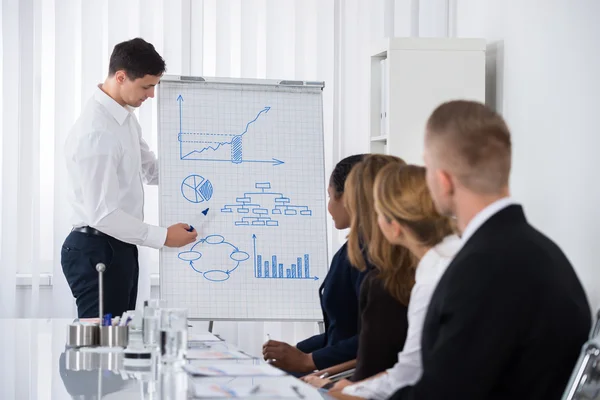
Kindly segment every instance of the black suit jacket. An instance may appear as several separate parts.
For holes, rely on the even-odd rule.
[[[333,257],[330,268],[320,288],[319,292],[325,327],[325,333],[313,336],[298,343],[296,347],[306,353],[312,353],[313,361],[318,369],[322,369],[357,358],[358,349],[359,305],[358,301],[361,284],[366,272],[361,272],[352,266],[347,256],[347,244],[344,244]]]
[[[424,326],[422,341],[423,375],[416,384],[399,390],[390,398],[406,400],[501,399],[552,400],[561,398],[591,325],[591,313],[585,293],[570,263],[556,244],[528,224],[520,206],[512,205],[498,212],[485,222],[464,245],[440,280],[431,300]]]

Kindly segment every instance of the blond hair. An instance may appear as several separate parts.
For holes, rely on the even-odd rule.
[[[427,125],[426,144],[431,147],[434,153],[434,163],[454,174],[464,187],[477,193],[486,194],[496,194],[502,191],[508,185],[511,166],[511,139],[509,130],[503,118],[494,111],[479,102],[462,100],[457,100],[444,103],[437,107],[430,116]]]
[[[387,165],[393,165],[399,167],[406,164],[402,159],[394,156],[374,154],[368,156],[354,167],[346,179],[344,201],[351,220],[350,232],[348,238],[348,256],[351,264],[361,271],[366,270],[368,261],[379,271],[379,278],[383,280],[385,288],[395,298],[403,304],[407,306],[414,281],[414,268],[417,261],[408,250],[402,246],[394,245],[387,241],[380,230],[377,223],[377,215],[374,208],[373,187],[377,173]]]
[[[423,246],[432,247],[439,243],[447,236],[453,233],[453,228],[451,220],[437,212],[426,182],[426,171],[423,167],[412,165],[400,166],[388,165],[379,172],[375,180],[374,194],[376,210],[389,222],[395,221],[408,229],[416,241]]]

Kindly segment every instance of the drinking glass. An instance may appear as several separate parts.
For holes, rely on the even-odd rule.
[[[143,319],[142,324],[143,342],[146,347],[157,347],[159,343],[160,310],[166,307],[166,300],[152,299],[144,302]]]
[[[160,310],[160,334],[159,345],[161,361],[165,363],[169,363],[178,361],[182,361],[185,357],[187,348],[188,314],[188,310],[184,308],[164,308]]]

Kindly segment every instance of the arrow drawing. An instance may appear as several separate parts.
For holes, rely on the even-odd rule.
[[[224,237],[220,235],[210,235],[199,240],[192,246],[190,250],[179,252],[178,257],[179,259],[186,262],[195,272],[200,273],[206,280],[214,282],[220,282],[228,280],[231,274],[239,267],[241,263],[249,259],[249,254],[243,251],[240,251],[238,247],[226,241]],[[232,268],[220,266],[223,264],[222,257],[217,253],[213,254],[211,261],[200,262],[207,250],[214,252],[218,251],[220,245],[225,246],[220,249],[225,251],[228,257],[234,264]],[[202,247],[206,247],[205,251]],[[218,264],[218,266],[213,265]]]
[[[184,132],[182,127],[183,105],[184,100],[181,94],[176,98],[179,105],[179,132],[178,137],[180,153],[180,159],[185,160],[217,162],[227,162],[235,164],[248,163],[268,163],[274,166],[280,165],[285,162],[274,157],[264,160],[243,159],[243,137],[247,134],[249,130],[260,118],[268,113],[271,108],[270,106],[266,106],[256,114],[254,118],[247,122],[244,129],[238,133]]]

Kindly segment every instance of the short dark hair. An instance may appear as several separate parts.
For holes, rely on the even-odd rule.
[[[352,168],[361,161],[362,161],[367,154],[350,155],[337,163],[332,172],[330,178],[329,185],[334,191],[335,195],[339,198],[344,192],[344,186],[347,178]]]
[[[109,65],[109,76],[113,76],[118,70],[124,70],[128,78],[132,80],[144,77],[146,75],[161,76],[166,70],[165,60],[158,54],[153,45],[140,38],[135,38],[128,41],[121,42],[115,46],[111,55]]]
[[[454,100],[442,104],[435,109],[428,120],[427,126],[426,141],[435,145],[436,161],[455,174],[464,186],[475,192],[483,194],[497,193],[509,184],[509,178],[511,167],[511,137],[509,129],[503,118],[493,110],[480,102],[463,100]]]

